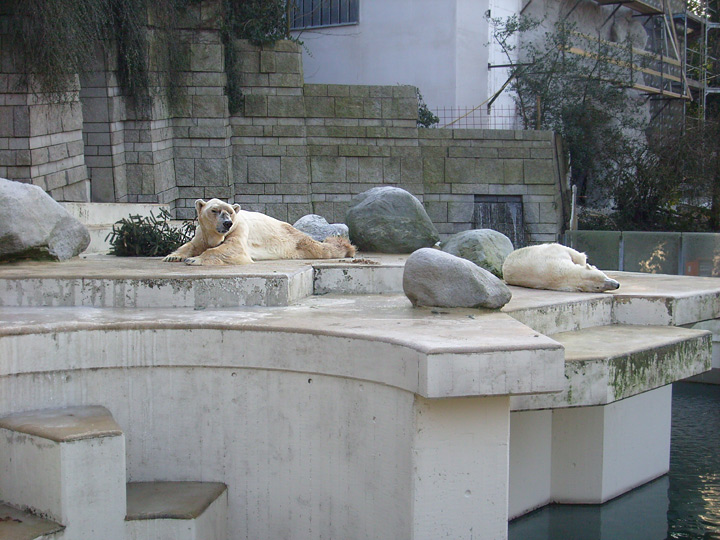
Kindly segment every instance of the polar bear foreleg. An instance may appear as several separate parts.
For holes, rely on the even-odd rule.
[[[165,262],[181,262],[186,260],[187,258],[196,256],[202,253],[203,249],[196,244],[193,240],[183,245],[175,251],[166,256],[163,260]]]
[[[240,241],[228,240],[216,247],[208,249],[196,256],[185,259],[185,263],[189,265],[240,265],[253,263],[252,259],[249,255],[247,250]]]

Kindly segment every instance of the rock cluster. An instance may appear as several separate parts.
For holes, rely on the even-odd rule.
[[[349,238],[349,233],[348,226],[342,223],[329,224],[325,218],[316,214],[308,214],[297,220],[292,226],[320,242],[331,236],[337,236]]]

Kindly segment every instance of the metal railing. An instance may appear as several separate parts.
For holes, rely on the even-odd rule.
[[[438,107],[430,110],[439,118],[439,122],[436,127],[444,128],[463,129],[523,129],[522,121],[518,116],[514,106],[507,107],[499,106],[493,106],[489,112],[485,106],[477,107],[471,107]]]

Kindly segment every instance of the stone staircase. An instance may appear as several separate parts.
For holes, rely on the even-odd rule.
[[[227,491],[224,484],[199,482],[156,482],[126,483],[124,434],[107,409],[98,405],[16,413],[0,418],[0,504],[0,538],[7,540],[61,539],[66,540],[83,540],[102,537],[108,540],[220,540],[226,538]]]

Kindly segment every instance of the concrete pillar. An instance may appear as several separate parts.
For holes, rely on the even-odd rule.
[[[509,422],[509,397],[483,397],[439,399],[433,400],[415,397],[415,428],[412,452],[413,467],[412,490],[412,540],[435,540],[441,537],[459,539],[481,538],[488,540],[507,538],[508,456]]]
[[[539,411],[522,411],[510,413],[510,463],[508,516],[510,520],[551,502],[552,430],[553,410],[541,410]]]
[[[666,473],[669,469],[672,391],[670,385],[603,406],[559,409],[553,410],[552,465],[552,498],[554,502],[597,504],[607,501]]]
[[[126,504],[125,495],[125,437],[109,413],[104,407],[71,407],[73,408],[36,411],[0,418],[0,499],[20,508],[28,508],[34,513],[45,516],[65,526],[63,537],[69,540],[99,538],[110,540],[124,540]]]

